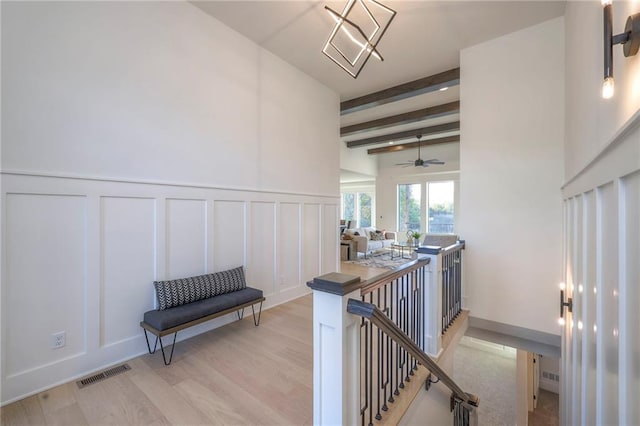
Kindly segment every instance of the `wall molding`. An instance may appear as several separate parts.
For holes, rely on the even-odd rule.
[[[607,156],[618,147],[629,139],[630,134],[639,128],[640,128],[640,110],[639,110],[629,118],[613,136],[601,151],[578,172],[572,177],[567,180],[561,187],[562,190],[566,192],[570,192],[572,187],[576,185],[580,180],[600,163],[603,158]],[[578,190],[574,192],[585,192]]]
[[[63,173],[58,173],[8,169],[1,169],[0,175],[12,176],[23,176],[44,178],[67,179],[74,180],[138,184],[192,188],[238,192],[251,192],[265,194],[285,195],[311,197],[330,198],[340,197],[339,193],[334,194],[312,193],[308,193],[292,191],[286,191],[274,189],[260,189],[247,187],[225,186],[221,186],[213,184],[209,185],[201,183],[170,181],[166,181],[151,179],[120,178],[99,176],[92,176]]]

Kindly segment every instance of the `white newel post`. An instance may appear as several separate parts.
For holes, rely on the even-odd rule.
[[[307,285],[313,289],[313,351],[314,355],[313,374],[313,424],[317,426],[334,425],[359,425],[360,400],[359,396],[360,374],[360,318],[346,312],[348,298],[360,299],[360,277],[337,273],[329,273],[316,278]]]
[[[438,356],[442,348],[442,257],[440,247],[422,246],[417,251],[420,257],[426,257],[430,259],[427,269],[428,269],[426,284],[424,305],[425,303],[425,352],[432,356]]]

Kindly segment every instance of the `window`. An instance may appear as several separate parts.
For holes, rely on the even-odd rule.
[[[372,193],[366,192],[355,192],[353,193],[342,193],[342,203],[341,207],[342,219],[347,221],[351,220],[356,222],[358,227],[372,227],[373,209]]]
[[[428,182],[428,232],[433,233],[453,233],[454,229],[454,181],[444,181],[442,182]]]
[[[409,230],[420,231],[421,227],[421,184],[398,184],[398,231],[407,231]]]

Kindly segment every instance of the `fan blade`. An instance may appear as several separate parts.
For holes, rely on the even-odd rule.
[[[398,166],[411,165],[413,164],[413,161],[406,161],[408,162],[401,163],[397,163],[394,165]]]
[[[425,160],[424,163],[440,165],[446,164],[444,163],[446,162],[435,159],[431,159],[429,160]]]

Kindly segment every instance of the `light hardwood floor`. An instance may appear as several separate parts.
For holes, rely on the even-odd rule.
[[[165,424],[233,424],[303,425],[312,423],[312,296],[309,295],[263,312],[260,327],[254,327],[250,312],[244,319],[178,343],[176,347],[172,364],[168,367],[164,366],[161,354],[144,355],[129,361],[132,370],[80,389],[73,381],[1,408],[0,417],[2,425],[59,425],[110,424],[114,425]]]
[[[0,424],[5,425],[125,425],[156,424],[303,425],[312,423],[312,296],[308,295],[265,311],[259,327],[254,327],[250,312],[242,320],[177,343],[172,364],[168,367],[164,366],[161,354],[143,355],[127,362],[132,370],[80,389],[73,381],[0,408]],[[342,272],[360,276],[365,280],[388,270],[343,264]]]

